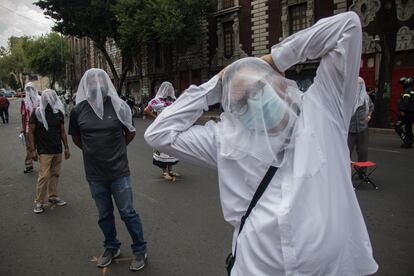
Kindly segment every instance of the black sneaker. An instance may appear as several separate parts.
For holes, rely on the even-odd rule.
[[[115,249],[116,248],[106,248],[104,252],[98,259],[97,263],[97,267],[98,267],[102,268],[110,265],[112,261],[112,259],[119,257],[119,256],[121,252],[119,248]]]
[[[145,254],[140,254],[134,255],[134,256],[131,262],[130,267],[129,269],[132,271],[138,271],[144,268],[146,264],[147,257],[147,253],[143,253]]]
[[[33,167],[27,167],[24,171],[25,175],[27,173],[33,172]]]

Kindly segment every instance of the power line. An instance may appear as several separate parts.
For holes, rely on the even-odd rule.
[[[2,5],[3,4],[0,4],[0,8],[2,8],[8,10],[21,17],[34,21],[38,23],[43,23],[45,22],[41,22],[32,18],[26,16],[18,13],[15,11],[14,10]]]

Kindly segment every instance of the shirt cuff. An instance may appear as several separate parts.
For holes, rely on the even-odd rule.
[[[297,61],[297,56],[294,52],[291,47],[285,44],[286,45],[276,45],[272,48],[271,53],[271,57],[272,55],[273,62],[280,72],[284,72],[299,61]]]

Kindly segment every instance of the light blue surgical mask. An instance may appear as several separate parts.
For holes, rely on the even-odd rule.
[[[285,103],[278,95],[273,89],[270,85],[266,84],[258,94],[254,97],[248,99],[246,104],[244,108],[246,110],[238,116],[242,124],[248,129],[253,130],[257,130],[262,131],[266,129],[271,129],[277,126],[281,122],[284,117],[286,113],[286,107]]]

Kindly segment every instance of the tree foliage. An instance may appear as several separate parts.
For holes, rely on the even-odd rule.
[[[10,88],[14,89],[15,90],[20,88],[22,86],[19,86],[19,85],[14,74],[9,74],[8,85],[9,83]]]
[[[23,74],[27,71],[28,67],[28,62],[26,53],[24,48],[29,38],[25,36],[23,37],[9,37],[7,48],[1,46],[0,53],[0,78],[4,84],[6,83],[10,86],[15,85],[14,81],[16,81],[18,87],[23,87]],[[10,78],[10,74],[14,74],[14,79]],[[14,83],[10,83],[11,80]]]
[[[46,35],[28,40],[25,46],[29,66],[34,72],[44,76],[48,76],[50,81],[50,87],[53,88],[56,81],[60,82],[62,84],[65,78],[66,69],[65,67],[69,54],[69,49],[67,41],[64,37],[62,37],[57,33],[53,32]]]
[[[172,56],[172,52],[182,52],[186,50],[188,46],[194,44],[200,37],[200,24],[201,20],[206,14],[212,10],[214,0],[143,0],[139,1],[131,0],[119,0],[113,7],[114,12],[118,20],[118,27],[119,43],[121,47],[130,49],[135,47],[134,52],[138,52],[140,47],[153,43],[157,43],[163,46],[167,51],[167,56]]]
[[[57,21],[54,30],[70,36],[87,37],[94,41],[95,45],[103,54],[111,70],[118,92],[120,90],[127,73],[130,68],[134,59],[138,59],[142,48],[154,42],[168,46],[174,50],[197,40],[199,33],[199,23],[201,18],[210,8],[213,0],[91,0],[63,1],[59,0],[38,0],[35,4],[44,10],[46,15]],[[110,57],[105,48],[105,43],[112,38],[121,52],[122,62],[122,71],[119,76]]]
[[[122,87],[118,73],[111,58],[106,50],[105,45],[109,38],[111,38],[118,42],[118,21],[113,12],[111,7],[116,4],[117,0],[82,0],[72,1],[50,0],[38,0],[35,4],[44,10],[44,14],[50,17],[56,21],[53,29],[65,35],[79,37],[77,38],[87,37],[91,39],[97,48],[101,51],[109,66],[114,79],[115,84],[118,90]]]

